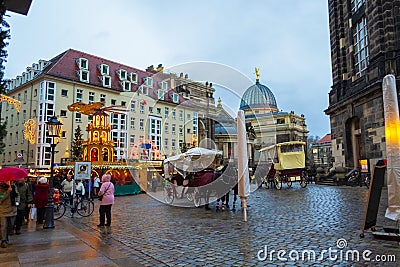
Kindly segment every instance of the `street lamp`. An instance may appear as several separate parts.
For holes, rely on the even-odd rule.
[[[50,183],[50,187],[48,200],[48,204],[46,207],[46,211],[44,228],[53,228],[55,227],[54,222],[54,215],[53,194],[54,188],[53,188],[54,156],[55,152],[55,148],[57,144],[55,141],[56,136],[58,138],[61,131],[61,127],[63,124],[58,120],[56,116],[51,116],[53,117],[49,117],[46,123],[48,130],[47,136],[52,138],[51,147],[51,162]]]

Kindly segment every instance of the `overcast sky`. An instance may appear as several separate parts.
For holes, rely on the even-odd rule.
[[[8,13],[11,35],[6,66],[5,78],[14,78],[39,59],[49,59],[70,48],[75,49],[141,69],[161,63],[166,67],[192,62],[201,61],[214,62],[231,67],[254,81],[254,67],[260,67],[260,82],[269,87],[275,96],[279,109],[305,115],[310,135],[317,135],[321,137],[330,132],[329,119],[323,112],[328,106],[328,93],[332,84],[331,73],[327,0],[222,0],[218,1],[156,0],[151,1],[123,0],[106,1],[102,0],[34,0],[27,16]],[[217,90],[216,97],[221,96],[223,102],[234,110],[238,109],[239,101],[224,100],[225,93]]]

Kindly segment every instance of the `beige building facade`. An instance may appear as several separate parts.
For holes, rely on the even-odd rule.
[[[3,103],[0,117],[7,122],[6,150],[0,156],[1,165],[22,165],[32,168],[49,168],[51,158],[50,139],[47,135],[46,120],[55,114],[63,124],[63,131],[56,149],[55,164],[63,164],[71,158],[71,146],[76,128],[81,127],[83,139],[87,139],[86,128],[93,117],[76,112],[70,112],[67,107],[73,103],[82,102],[86,104],[103,101],[105,109],[110,106],[116,107],[123,112],[108,112],[111,125],[111,137],[114,142],[115,161],[146,160],[155,160],[180,153],[182,149],[197,145],[203,139],[212,138],[213,116],[215,115],[214,90],[211,85],[191,81],[187,75],[164,73],[161,65],[156,69],[150,67],[144,71],[79,51],[70,49],[49,60],[41,60],[26,69],[24,73],[9,81],[7,95],[22,102],[20,113],[11,105]]]

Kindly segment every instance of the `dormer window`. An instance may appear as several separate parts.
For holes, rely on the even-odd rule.
[[[145,78],[144,79],[145,85],[152,87],[153,85],[153,79],[151,77],[147,77]]]
[[[164,100],[165,91],[163,90],[158,90],[158,99],[160,100]]]
[[[109,66],[106,64],[101,64],[100,66],[100,70],[102,75],[109,75]]]
[[[162,90],[167,90],[168,86],[168,83],[164,81],[160,83],[160,86]]]
[[[148,88],[144,86],[141,86],[140,89],[140,93],[146,95],[148,94]]]
[[[102,85],[105,87],[111,88],[111,77],[106,75],[102,76],[99,76],[100,80],[102,81]]]
[[[78,65],[80,69],[88,70],[88,60],[85,58],[79,58],[78,61]]]
[[[121,83],[122,87],[124,91],[131,91],[131,83],[128,81],[124,81],[122,82]]]
[[[77,72],[81,82],[84,82],[89,83],[89,72],[88,70],[84,70],[82,69],[78,71]]]
[[[138,78],[137,74],[138,73],[132,72],[130,74],[130,81],[133,83],[137,83],[137,76]]]
[[[177,93],[173,93],[173,102],[175,103],[179,103],[179,95]]]
[[[123,69],[120,69],[118,72],[120,80],[126,80],[127,78],[127,71]]]

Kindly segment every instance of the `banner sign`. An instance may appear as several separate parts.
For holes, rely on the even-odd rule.
[[[89,180],[91,177],[91,162],[75,162],[75,172],[74,170],[75,175],[75,179],[80,179]]]

